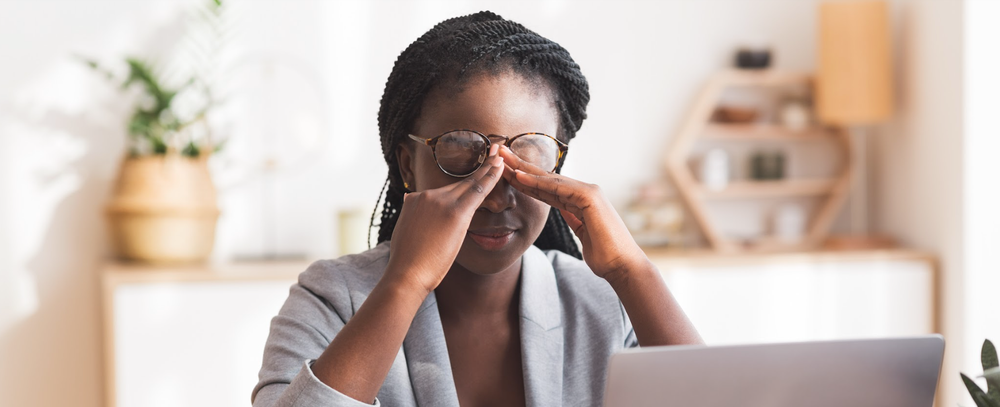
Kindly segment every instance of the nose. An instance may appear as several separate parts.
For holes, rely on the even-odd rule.
[[[516,203],[514,193],[514,189],[505,179],[501,178],[492,190],[486,197],[480,207],[485,209],[493,213],[500,213],[507,210],[516,208]]]

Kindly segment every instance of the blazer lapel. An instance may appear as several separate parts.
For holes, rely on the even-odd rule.
[[[534,246],[530,246],[523,257],[521,276],[521,293],[520,314],[521,344],[526,400],[526,405],[530,407],[562,405],[563,353],[564,341],[561,306],[554,271],[546,255]]]
[[[433,291],[425,300],[416,314],[403,343],[404,352],[417,406],[459,406],[446,343],[435,296]]]

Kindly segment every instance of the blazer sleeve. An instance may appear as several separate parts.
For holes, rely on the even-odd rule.
[[[624,342],[623,344],[624,348],[629,348],[640,347],[638,342],[635,334],[634,329],[628,316],[625,310],[624,305],[619,302],[619,304],[621,311],[623,323],[624,338]]]
[[[349,289],[342,273],[328,270],[332,265],[317,261],[300,277],[299,283],[292,286],[288,298],[276,317],[272,319],[268,338],[265,345],[258,385],[254,387],[251,398],[254,407],[331,406],[380,406],[378,399],[371,404],[356,400],[326,385],[315,376],[311,367],[314,360],[318,358],[353,314]],[[309,282],[318,279],[324,289],[333,290],[322,297],[309,288]]]

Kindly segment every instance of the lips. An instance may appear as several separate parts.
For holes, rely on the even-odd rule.
[[[514,235],[516,229],[504,227],[498,228],[490,228],[469,230],[468,235],[475,243],[484,249],[490,251],[497,251],[501,250],[510,243]]]

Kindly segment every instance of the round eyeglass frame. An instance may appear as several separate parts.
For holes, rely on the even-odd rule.
[[[505,140],[503,145],[510,148],[514,140],[523,136],[534,135],[540,135],[551,139],[556,142],[558,149],[557,159],[554,168],[547,170],[553,172],[559,169],[568,150],[569,145],[554,137],[544,133],[533,132],[523,133],[510,137],[494,134],[486,135],[478,131],[466,129],[457,129],[445,132],[433,138],[426,138],[411,134],[407,135],[411,139],[431,147],[435,162],[441,171],[450,176],[461,178],[467,177],[471,175],[480,168],[487,157],[488,152],[493,142],[491,137],[501,138]],[[486,153],[479,158],[477,165],[467,174],[454,174],[444,169],[438,161],[436,151],[436,146],[439,140],[444,136],[456,132],[468,132],[476,134],[486,140]]]

